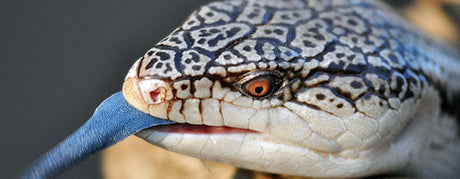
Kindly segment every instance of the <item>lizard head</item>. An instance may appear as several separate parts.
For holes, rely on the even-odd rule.
[[[405,126],[419,102],[412,98],[419,96],[426,79],[406,69],[402,55],[390,47],[392,40],[384,27],[373,24],[388,20],[381,16],[367,14],[364,18],[355,14],[379,12],[375,9],[367,12],[373,5],[362,2],[352,9],[338,3],[323,8],[333,7],[338,10],[320,12],[320,6],[307,5],[302,1],[291,0],[284,3],[273,1],[229,1],[212,3],[194,12],[185,23],[151,49],[132,66],[123,86],[123,93],[128,102],[138,109],[155,117],[175,121],[176,124],[154,127],[137,134],[149,142],[170,150],[208,160],[222,161],[240,167],[270,172],[319,177],[354,177],[390,171],[404,165],[408,153],[394,151],[389,145]]]

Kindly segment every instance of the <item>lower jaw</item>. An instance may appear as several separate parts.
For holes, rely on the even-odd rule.
[[[217,126],[195,125],[183,123],[175,123],[177,124],[150,127],[139,132],[135,135],[152,144],[166,149],[171,151],[207,160],[222,161],[229,156],[239,155],[246,142],[252,142],[272,138],[267,134],[257,132],[252,130],[235,128],[223,126]]]
[[[313,155],[313,158],[323,158],[320,160],[327,160],[327,157],[321,156],[311,152],[307,149],[295,146],[285,144],[280,140],[267,134],[254,132],[250,132],[228,133],[228,131],[221,133],[193,133],[189,131],[186,133],[164,128],[153,127],[135,134],[150,143],[170,151],[206,160],[215,161],[229,164],[241,168],[272,173],[277,173],[289,175],[318,176],[315,172],[322,171],[318,168],[312,167],[309,164],[313,163],[318,161],[312,159],[309,155]],[[297,171],[299,167],[304,168],[302,174]],[[307,166],[299,166],[299,164],[308,164]]]
[[[208,127],[176,124],[169,126],[160,126],[148,128],[136,134],[139,137],[150,143],[165,149],[175,152],[195,157],[206,160],[220,161],[225,163],[236,164],[233,162],[228,162],[229,157],[232,160],[245,155],[244,152],[252,153],[243,147],[251,143],[254,144],[264,138],[269,138],[265,134],[244,129],[238,129],[226,127]]]
[[[215,127],[179,126],[159,127],[154,127],[146,129],[136,134],[139,137],[150,143],[163,148],[167,150],[202,159],[216,161],[233,165],[237,167],[266,172],[309,177],[363,177],[378,172],[378,167],[372,168],[372,162],[359,159],[345,159],[329,154],[322,154],[301,146],[289,144],[285,141],[267,134],[246,130],[222,127]]]

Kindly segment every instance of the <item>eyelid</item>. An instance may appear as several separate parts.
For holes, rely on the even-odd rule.
[[[260,76],[269,75],[273,75],[277,77],[277,78],[281,80],[282,78],[280,74],[276,72],[272,71],[259,71],[255,72],[252,72],[244,74],[237,82],[240,86],[249,81]]]

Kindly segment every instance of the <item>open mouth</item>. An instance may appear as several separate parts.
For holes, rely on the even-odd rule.
[[[172,133],[182,133],[203,134],[226,134],[245,133],[259,133],[259,132],[248,129],[235,128],[231,127],[223,126],[214,126],[200,125],[196,125],[184,123],[179,123],[175,124],[165,125],[151,127],[150,129],[161,132]]]

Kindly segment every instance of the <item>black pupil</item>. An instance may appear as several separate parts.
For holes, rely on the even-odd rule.
[[[263,92],[264,88],[261,86],[255,88],[255,92],[259,94]]]

